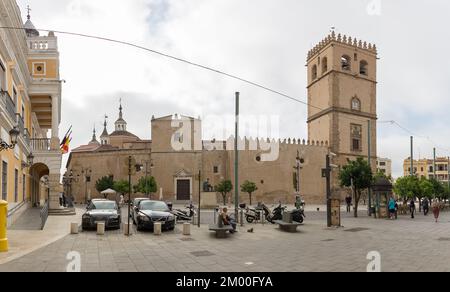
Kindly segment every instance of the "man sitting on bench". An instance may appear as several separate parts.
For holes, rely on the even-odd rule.
[[[231,218],[230,217],[227,213],[228,209],[225,207],[224,207],[221,214],[221,217],[224,225],[231,225],[233,229],[233,230],[229,232],[233,234],[236,230],[236,225],[235,221]]]

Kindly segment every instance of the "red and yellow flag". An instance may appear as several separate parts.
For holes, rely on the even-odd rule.
[[[71,126],[62,140],[60,146],[61,152],[62,154],[66,154],[68,153],[70,148],[69,147],[70,143],[72,140],[72,138],[70,137],[72,133],[71,128],[72,130],[72,126]]]

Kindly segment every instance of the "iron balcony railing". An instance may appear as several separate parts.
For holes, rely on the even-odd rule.
[[[6,111],[8,115],[12,121],[16,121],[16,106],[14,102],[7,91],[0,90],[0,98],[6,109]]]
[[[17,125],[18,129],[23,136],[25,132],[24,129],[25,131],[25,126],[23,118],[22,119],[21,114],[17,113],[16,112],[16,117]]]
[[[49,151],[50,149],[50,139],[44,138],[41,138],[37,139],[30,139],[32,151]]]
[[[31,141],[31,136],[29,130],[26,128],[25,127],[23,134],[24,139],[26,144],[29,145],[30,145]]]

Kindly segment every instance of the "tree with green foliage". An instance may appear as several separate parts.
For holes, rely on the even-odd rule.
[[[241,191],[249,194],[249,197],[250,205],[252,205],[252,193],[254,193],[258,189],[255,183],[251,182],[247,180],[241,185]]]
[[[121,181],[116,181],[114,184],[114,190],[119,193],[125,196],[125,195],[129,193],[130,184],[129,183],[127,180],[119,180]]]
[[[232,191],[233,187],[232,182],[229,180],[224,180],[215,186],[215,191],[221,194],[222,196],[224,205],[226,205],[226,198],[228,193]]]
[[[429,180],[433,187],[433,197],[441,199],[445,193],[445,188],[443,184],[441,182],[434,178],[432,178]]]
[[[424,197],[429,199],[430,200],[434,198],[435,191],[435,187],[434,183],[427,179],[423,177],[422,177],[419,182],[420,191],[420,195],[418,196],[420,199],[424,198]]]
[[[419,179],[415,176],[408,176],[404,177],[398,178],[394,185],[394,190],[395,194],[403,198],[404,199],[409,199],[419,197],[421,196],[421,192],[420,183]]]
[[[100,193],[108,189],[113,189],[114,187],[114,182],[113,178],[108,176],[104,176],[96,181],[95,186],[97,191]],[[105,199],[107,198],[107,195],[104,195]]]
[[[144,194],[150,194],[150,195],[157,192],[157,184],[155,178],[151,176],[146,176],[148,177],[141,177],[138,182],[134,187],[135,192],[141,193]]]
[[[343,167],[339,174],[339,178],[341,186],[352,187],[354,194],[354,215],[356,219],[358,216],[358,206],[361,196],[363,190],[368,189],[371,185],[373,180],[373,176],[372,171],[367,161],[366,162],[363,158],[359,158],[355,161],[350,161],[347,165]]]

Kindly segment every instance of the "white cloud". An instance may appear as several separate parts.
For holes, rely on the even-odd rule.
[[[381,16],[369,16],[366,9],[371,0],[316,1],[276,0],[135,0],[131,1],[113,0],[17,0],[21,8],[31,4],[33,22],[38,27],[92,34],[132,42],[233,73],[306,100],[306,71],[304,66],[307,51],[335,25],[338,31],[378,44],[380,55],[378,78],[378,113],[381,120],[396,120],[416,133],[432,137],[442,145],[450,145],[450,139],[445,136],[446,113],[450,105],[447,77],[450,69],[450,62],[443,53],[450,48],[447,37],[449,2],[445,1],[382,1]],[[201,113],[233,114],[234,91],[242,92],[242,112],[248,114],[273,114],[282,116],[280,136],[306,138],[306,107],[241,82],[129,47],[101,41],[62,35],[58,35],[61,54],[61,77],[69,81],[64,87],[63,121],[62,130],[74,124],[74,146],[88,142],[93,121],[99,125],[105,111],[114,121],[118,100],[122,96],[130,129],[143,138],[149,138],[150,132],[149,121],[151,116],[177,112],[193,115]],[[409,134],[388,124],[379,124],[378,155],[392,158],[394,163],[394,175],[401,175],[402,159],[409,156]],[[418,139],[417,146],[424,153],[431,153],[432,144],[423,139]]]

